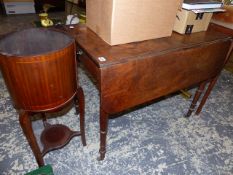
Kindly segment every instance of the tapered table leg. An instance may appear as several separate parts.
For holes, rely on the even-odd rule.
[[[33,131],[32,126],[31,120],[28,112],[22,111],[21,111],[19,115],[19,119],[21,127],[26,137],[33,152],[37,162],[39,166],[44,166],[44,161],[39,147],[37,142]]]
[[[195,113],[197,115],[199,115],[202,110],[203,107],[205,103],[213,88],[217,80],[218,76],[216,77],[210,82],[206,91],[203,97],[202,98],[202,99],[198,107],[198,108]]]
[[[98,160],[103,160],[105,158],[106,148],[106,141],[108,126],[108,115],[104,110],[100,108],[100,151],[99,149],[100,157],[99,156]]]
[[[188,111],[186,115],[185,116],[185,117],[189,117],[191,115],[195,108],[196,104],[200,97],[205,87],[206,83],[207,82],[202,82],[199,86],[197,90],[196,91],[195,95]]]
[[[80,126],[81,138],[83,146],[86,146],[85,131],[85,117],[84,119],[85,111],[85,106],[84,95],[83,91],[81,87],[80,86],[77,90],[77,92],[75,98],[75,104],[76,112],[80,114]]]

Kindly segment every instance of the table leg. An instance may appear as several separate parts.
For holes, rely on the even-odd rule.
[[[21,111],[19,115],[19,119],[21,127],[24,133],[33,152],[37,162],[40,167],[43,166],[44,166],[44,161],[39,147],[37,143],[36,138],[33,131],[32,126],[31,120],[28,112],[24,111]]]
[[[100,109],[100,122],[99,120],[100,124],[100,151],[99,149],[100,157],[99,156],[98,160],[103,160],[105,158],[106,148],[106,141],[108,126],[108,115],[101,107]]]
[[[77,90],[76,95],[74,99],[75,103],[76,112],[80,114],[80,126],[81,138],[83,146],[86,146],[85,131],[85,116],[84,118],[85,112],[85,106],[84,95],[83,91],[81,87],[80,86]]]
[[[199,115],[207,99],[211,92],[211,91],[213,88],[217,80],[218,76],[216,77],[210,82],[206,91],[198,107],[198,108],[195,113],[197,115]]]
[[[207,89],[202,99],[200,104],[199,104],[198,108],[195,113],[197,115],[199,115],[202,110],[203,107],[206,102],[206,101],[212,90],[216,82],[217,82],[218,76],[217,76],[211,80]],[[233,49],[233,42],[231,42],[231,45],[226,56],[223,66],[226,64],[230,57],[231,53]]]
[[[197,102],[199,99],[204,89],[207,82],[202,82],[199,86],[197,90],[196,91],[195,95],[188,111],[185,116],[186,117],[190,117],[190,116],[194,110]]]

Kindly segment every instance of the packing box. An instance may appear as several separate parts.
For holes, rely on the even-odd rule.
[[[177,12],[177,16],[175,22],[174,28],[173,30],[179,33],[184,34],[188,34],[196,32],[205,31],[206,31],[210,22],[213,13],[194,13],[194,12],[182,9]]]
[[[35,11],[34,2],[16,2],[12,1],[14,2],[4,2],[4,3],[6,14],[20,14],[35,13]]]
[[[87,25],[90,29],[96,33],[106,42],[111,45],[114,45],[127,43],[145,40],[163,37],[169,36],[171,35],[175,20],[177,11],[182,1],[183,0],[171,0],[167,1],[163,0],[90,0],[86,1],[87,19]]]

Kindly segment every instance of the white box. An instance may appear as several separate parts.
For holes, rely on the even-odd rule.
[[[4,2],[4,3],[6,14],[20,14],[35,13],[35,11],[34,2]]]

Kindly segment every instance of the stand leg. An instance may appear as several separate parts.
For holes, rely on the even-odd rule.
[[[199,115],[207,99],[211,92],[211,91],[213,88],[217,80],[218,76],[216,77],[209,83],[208,88],[205,93],[201,101],[201,102],[198,107],[197,111],[194,113],[197,115]]]
[[[194,110],[197,102],[200,97],[202,92],[203,92],[204,88],[205,88],[206,82],[202,82],[199,86],[197,90],[196,91],[195,95],[188,111],[186,115],[184,116],[186,117],[190,117],[190,116]]]
[[[100,151],[99,149],[100,157],[98,159],[99,161],[104,159],[105,158],[106,148],[106,140],[108,125],[108,114],[100,108]]]
[[[45,113],[41,113],[44,127],[46,127],[47,123],[46,113],[45,115]]]
[[[29,113],[24,111],[21,111],[19,115],[19,119],[21,127],[24,133],[33,152],[37,162],[40,167],[43,166],[44,166],[44,161],[39,147],[37,143],[36,139],[34,135],[30,118]]]
[[[81,138],[83,146],[86,146],[85,131],[85,117],[84,119],[85,111],[85,106],[84,95],[83,91],[81,87],[80,86],[77,90],[77,92],[75,98],[75,104],[76,112],[79,113],[80,113],[80,124]]]

